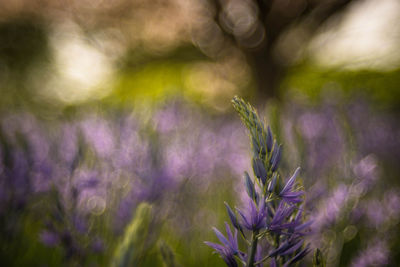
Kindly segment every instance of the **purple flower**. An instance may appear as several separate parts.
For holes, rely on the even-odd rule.
[[[253,151],[252,167],[258,183],[253,182],[246,172],[244,176],[246,189],[249,200],[243,212],[237,209],[241,219],[238,229],[245,228],[252,232],[250,241],[243,235],[247,242],[249,255],[240,258],[245,265],[249,267],[262,266],[263,262],[274,256],[270,262],[271,266],[277,266],[276,258],[280,256],[279,263],[287,266],[300,260],[308,253],[308,247],[303,249],[304,242],[303,237],[310,223],[303,223],[302,210],[297,203],[304,202],[301,197],[305,192],[294,190],[295,181],[299,171],[299,167],[280,192],[276,191],[276,185],[281,185],[280,175],[277,171],[281,158],[281,147],[273,138],[270,128],[266,128],[253,107],[238,97],[233,97],[233,105],[251,134],[250,138]],[[226,247],[230,244],[222,236],[217,233],[224,246],[215,247],[223,255],[227,257]],[[239,221],[226,203],[233,225],[237,225]],[[266,235],[269,247],[264,253],[261,249],[263,239]]]
[[[294,225],[295,224],[286,222],[286,219],[293,213],[296,208],[296,206],[292,205],[288,205],[283,201],[281,201],[271,221],[267,226],[268,229],[272,231],[280,233],[281,230],[287,229],[294,226]]]
[[[260,198],[258,205],[257,206],[253,200],[249,200],[248,205],[245,210],[248,210],[248,214],[245,215],[243,212],[238,209],[237,210],[242,219],[242,224],[246,229],[251,230],[258,230],[265,227],[266,225],[266,221],[267,211],[264,198]]]
[[[272,231],[278,233],[283,233],[284,230],[287,230],[284,234],[294,237],[302,236],[307,233],[302,230],[308,230],[309,226],[314,222],[312,221],[308,221],[303,223],[302,217],[303,207],[298,208],[294,205],[287,204],[283,201],[281,201],[270,223],[267,223],[267,228]],[[298,210],[297,214],[293,220],[288,220],[296,210]]]
[[[242,228],[239,223],[236,217],[236,216],[230,207],[228,203],[225,202],[225,205],[232,224],[235,228],[239,230],[244,234]]]
[[[115,148],[115,142],[112,130],[108,122],[100,118],[96,117],[87,118],[87,119],[81,123],[81,128],[85,139],[93,148],[100,157],[108,158],[113,152]]]
[[[60,239],[58,235],[58,234],[55,233],[51,231],[49,231],[45,230],[41,232],[39,238],[41,242],[45,245],[49,247],[53,247],[58,245],[60,243]]]
[[[91,247],[93,251],[93,252],[97,253],[101,253],[104,252],[105,248],[105,245],[103,240],[99,238],[97,238],[92,242]]]
[[[283,256],[289,255],[294,253],[297,250],[303,246],[304,241],[300,239],[288,239],[276,249],[272,251],[269,255],[269,257],[277,257],[278,255]]]
[[[352,267],[356,267],[379,266],[386,266],[389,262],[389,252],[388,246],[386,241],[378,241],[376,242],[371,242],[371,244],[368,248],[363,251],[355,258],[351,264]]]
[[[294,257],[289,260],[285,263],[284,267],[288,267],[304,258],[309,252],[310,250],[310,246],[308,243],[307,246],[303,249],[296,253]]]
[[[205,244],[213,248],[222,258],[229,267],[237,267],[238,265],[234,256],[237,255],[240,257],[245,257],[244,253],[239,251],[238,247],[237,236],[238,232],[236,228],[233,236],[229,225],[225,221],[226,230],[228,238],[228,239],[217,229],[214,226],[213,229],[214,231],[219,240],[222,244],[223,245],[206,241]]]
[[[280,246],[269,254],[269,257],[274,258],[279,257],[277,256],[286,257],[290,256],[283,266],[286,267],[300,260],[306,256],[308,254],[309,250],[309,245],[308,245],[303,249],[302,249],[304,242],[303,240],[297,239],[289,239],[286,241]],[[272,266],[277,266],[276,264],[276,260],[272,258],[271,265]],[[293,256],[290,258],[291,254]]]
[[[299,191],[295,192],[291,190],[293,190],[293,186],[295,182],[295,180],[300,170],[300,168],[297,168],[295,172],[291,178],[288,181],[284,187],[281,191],[279,195],[283,200],[289,203],[298,203],[302,201],[301,197],[304,193],[303,191]]]

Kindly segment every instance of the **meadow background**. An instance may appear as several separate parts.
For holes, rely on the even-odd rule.
[[[223,201],[241,206],[245,195],[242,179],[243,172],[251,169],[251,152],[248,133],[231,106],[231,98],[236,94],[256,106],[283,146],[281,172],[286,177],[299,165],[302,169],[300,177],[306,193],[306,217],[313,221],[308,239],[312,248],[321,248],[329,266],[395,266],[400,260],[400,120],[400,3],[395,0],[331,0],[327,1],[289,0],[283,1],[219,0],[143,0],[85,1],[19,0],[0,2],[0,266],[224,266],[224,262],[202,241],[216,241],[211,226],[221,228],[228,219]],[[309,266],[312,259],[310,254],[300,266]],[[128,253],[131,261],[122,261]]]

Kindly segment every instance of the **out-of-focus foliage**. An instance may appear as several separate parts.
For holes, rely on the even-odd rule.
[[[129,224],[126,228],[125,232],[122,237],[122,239],[117,247],[114,255],[112,261],[111,266],[116,267],[123,267],[135,265],[144,265],[143,261],[143,257],[148,255],[150,251],[154,245],[150,240],[155,238],[149,238],[149,230],[151,223],[151,206],[146,203],[141,203],[137,208],[135,216],[133,220]],[[149,263],[153,265],[155,263]]]
[[[346,98],[359,95],[364,96],[373,101],[378,106],[391,109],[397,109],[399,105],[400,95],[400,89],[398,85],[400,84],[400,69],[384,72],[380,72],[369,70],[357,71],[334,69],[322,69],[310,64],[304,64],[291,69],[281,86],[289,91],[282,90],[283,93],[288,95],[292,94],[296,95],[298,91],[311,97],[313,100],[318,101],[321,95],[329,91],[334,95],[342,95]]]

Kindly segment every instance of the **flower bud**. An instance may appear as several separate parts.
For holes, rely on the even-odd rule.
[[[260,158],[253,158],[252,165],[254,172],[257,178],[261,179],[262,183],[264,184],[266,183],[267,173],[263,163]]]
[[[256,199],[256,194],[254,184],[251,179],[247,172],[244,173],[244,174],[246,190],[250,198],[254,200]]]
[[[273,137],[270,127],[268,126],[267,130],[266,141],[267,150],[269,153],[272,149],[273,141]]]
[[[273,177],[269,183],[268,188],[267,187],[268,192],[272,193],[275,187],[277,179],[277,173],[274,173]]]
[[[234,213],[230,207],[227,202],[224,202],[225,205],[229,216],[233,226],[237,229],[241,231],[242,231],[241,226],[239,224],[235,214]]]
[[[281,156],[281,145],[277,146],[276,143],[275,144],[272,157],[271,158],[271,162],[270,160],[271,166],[271,171],[274,172],[277,170],[279,162],[280,162]]]

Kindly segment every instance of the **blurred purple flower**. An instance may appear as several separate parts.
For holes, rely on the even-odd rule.
[[[49,247],[53,247],[57,246],[60,242],[60,238],[59,238],[58,234],[55,233],[47,230],[43,230],[40,234],[39,240],[45,245]]]
[[[81,122],[80,126],[82,130],[84,136],[87,142],[92,145],[98,155],[105,158],[111,155],[115,148],[115,142],[111,128],[108,122],[99,117],[90,117],[85,120]]]
[[[92,241],[91,247],[94,252],[97,253],[103,253],[105,250],[105,244],[103,240],[99,238],[96,238],[96,239]]]
[[[354,259],[353,260],[351,264],[352,267],[357,267],[380,266],[386,266],[389,262],[389,250],[387,245],[385,241],[383,240],[379,240],[381,241],[371,242],[369,246],[363,251]]]

